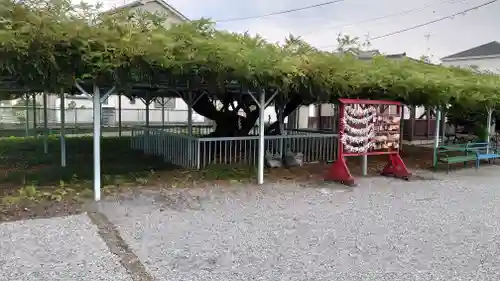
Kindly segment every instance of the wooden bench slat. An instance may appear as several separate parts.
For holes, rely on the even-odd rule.
[[[491,154],[480,154],[478,155],[480,159],[487,159],[496,158],[500,158],[500,155],[498,154],[493,154],[489,153]]]
[[[468,155],[466,156],[455,156],[445,157],[438,159],[442,162],[449,163],[456,163],[468,161],[474,160],[478,159],[476,155]]]

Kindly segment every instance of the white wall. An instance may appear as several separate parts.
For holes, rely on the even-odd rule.
[[[416,107],[416,118],[418,118],[424,114],[425,112],[425,107],[419,106],[420,107]],[[410,119],[410,108],[408,106],[404,106],[404,114],[403,119],[407,120]],[[424,119],[426,119],[425,115],[423,118]]]
[[[334,111],[335,105],[333,104],[322,104],[321,107],[321,112],[322,116],[334,116]]]
[[[66,123],[90,123],[93,119],[93,105],[91,100],[79,98],[71,98],[67,97],[65,100],[66,113],[65,117]],[[141,99],[135,99],[135,103],[126,97],[121,96],[122,122],[127,122],[144,123],[146,118],[146,107]],[[174,109],[165,109],[165,123],[172,123],[187,122],[188,114],[188,107],[184,100],[178,98],[174,98],[175,105]],[[150,106],[150,113],[149,117],[151,123],[159,123],[162,119],[161,106],[157,107],[153,101]],[[114,108],[116,112],[115,117],[115,122],[118,123],[118,117],[119,99],[118,95],[110,95],[107,104],[102,105],[103,109],[108,108]],[[270,119],[272,123],[277,120],[274,106],[270,106],[265,109],[264,115],[266,123]],[[193,111],[193,122],[206,122],[205,118]],[[60,109],[60,98],[56,98],[54,102],[54,108]],[[61,121],[60,111],[58,110],[55,117],[57,122]],[[73,101],[75,105],[75,109],[68,109]],[[287,119],[284,120],[286,124]]]
[[[149,12],[154,14],[155,13],[166,13],[167,15],[167,19],[165,22],[165,26],[168,27],[172,25],[173,24],[179,24],[184,22],[184,20],[180,18],[170,11],[168,10],[157,2],[153,1],[149,2],[148,2],[143,5],[139,7],[134,8],[130,9],[133,11],[136,10],[140,10]]]
[[[311,116],[311,109],[312,111],[314,107],[312,106],[302,106],[297,109],[298,111],[298,117],[297,115],[298,123],[298,127],[299,129],[308,128],[308,117]]]
[[[93,119],[93,105],[91,100],[78,98],[65,98],[66,115],[65,118],[67,123],[91,123]],[[122,122],[133,123],[144,123],[146,119],[146,105],[139,99],[135,99],[135,103],[123,96],[121,99],[122,115],[121,113]],[[175,109],[165,109],[165,123],[176,123],[187,122],[188,112],[186,103],[181,98],[175,98]],[[108,103],[102,105],[103,110],[110,109],[114,109],[114,123],[118,123],[118,117],[119,99],[118,95],[111,95],[108,99]],[[160,107],[156,108],[154,102],[150,104],[149,119],[151,123],[160,123],[162,120],[162,108]],[[204,122],[205,118],[193,111],[193,122]],[[60,98],[57,98],[55,102],[55,108],[60,109]],[[58,110],[56,117],[57,122],[61,121],[60,111]],[[70,105],[74,102],[74,109],[70,109]]]
[[[472,65],[483,71],[490,71],[496,73],[500,73],[500,56],[490,56],[492,57],[478,58],[479,57],[473,58],[460,59],[450,60],[446,60],[442,61],[442,66],[454,66],[464,68],[470,68]]]

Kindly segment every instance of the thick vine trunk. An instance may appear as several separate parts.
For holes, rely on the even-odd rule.
[[[300,107],[303,101],[301,97],[297,95],[294,95],[285,106],[283,112],[283,120],[287,117],[299,107]],[[266,134],[280,134],[280,121],[278,117],[278,120],[269,126],[266,130]]]
[[[215,130],[210,135],[210,137],[228,137],[247,136],[255,125],[255,124],[259,117],[259,108],[255,107],[251,110],[252,101],[243,99],[238,101],[238,106],[234,106],[235,99],[229,98],[223,101],[223,109],[217,109],[210,98],[206,95],[203,95],[193,106],[193,111],[208,119],[215,121],[216,126]],[[298,96],[294,96],[286,105],[283,114],[285,118],[301,105],[302,99]],[[275,122],[266,131],[267,134],[276,134],[275,130],[279,129],[279,123]],[[246,114],[246,118],[237,114],[240,109],[243,109]]]

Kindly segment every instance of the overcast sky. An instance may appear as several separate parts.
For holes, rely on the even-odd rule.
[[[290,33],[301,37],[313,45],[325,49],[334,49],[338,32],[362,38],[379,36],[447,16],[489,1],[487,0],[345,0],[340,2],[316,8],[280,15],[248,20],[223,23],[217,24],[218,28],[241,32],[247,31],[258,34],[271,41],[281,41]],[[500,40],[500,1],[460,16],[396,35],[372,41],[372,49],[377,49],[384,53],[406,53],[413,57],[429,54],[435,59],[492,41]],[[327,0],[254,0],[250,1],[210,0],[168,0],[166,1],[192,20],[204,17],[220,20],[265,14],[322,3]],[[402,12],[411,9],[420,10],[400,16],[394,16],[379,20],[352,25],[348,24]],[[120,4],[120,0],[106,0],[104,5]]]

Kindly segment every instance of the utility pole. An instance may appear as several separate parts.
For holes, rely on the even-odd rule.
[[[429,43],[431,35],[432,34],[428,33],[424,35],[426,42],[425,41],[426,51],[425,56],[429,58],[430,61],[431,57],[430,50],[430,45]]]

